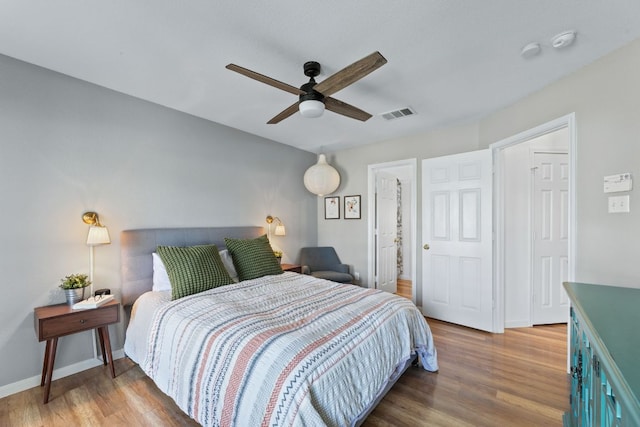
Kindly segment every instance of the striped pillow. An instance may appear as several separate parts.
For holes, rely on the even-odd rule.
[[[187,247],[157,246],[157,252],[165,265],[171,283],[172,299],[174,300],[220,286],[234,283],[223,264],[217,249],[215,245],[202,245]]]
[[[225,238],[225,243],[232,256],[234,265],[241,281],[253,279],[269,275],[275,275],[284,273],[281,266],[274,254],[266,235],[253,239],[237,239]]]

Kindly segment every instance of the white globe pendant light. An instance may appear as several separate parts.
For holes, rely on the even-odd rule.
[[[319,196],[323,196],[334,192],[338,187],[340,183],[340,176],[337,170],[327,163],[325,154],[320,154],[318,157],[318,162],[307,170],[304,175],[304,184],[308,191]]]

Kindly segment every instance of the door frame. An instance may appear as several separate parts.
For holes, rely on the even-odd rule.
[[[504,164],[501,154],[504,149],[530,140],[543,135],[566,127],[568,131],[569,143],[569,229],[568,252],[569,262],[568,281],[575,281],[576,235],[576,179],[577,145],[575,113],[571,113],[517,134],[492,144],[488,147],[492,150],[494,169],[494,266],[494,299],[496,306],[494,317],[495,332],[504,332],[505,312],[505,285],[504,278],[505,256],[504,248],[505,244],[505,218],[506,214],[504,210]]]
[[[417,159],[413,158],[382,163],[368,165],[368,223],[367,227],[368,243],[368,279],[367,287],[371,288],[375,288],[375,211],[375,196],[376,172],[391,168],[403,167],[409,167],[412,186],[411,191],[411,198],[410,202],[411,218],[411,260],[412,301],[416,304],[417,274],[416,268],[417,238],[416,240],[417,230]]]

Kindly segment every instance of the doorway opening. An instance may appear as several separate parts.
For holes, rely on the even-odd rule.
[[[368,275],[371,279],[367,286],[371,288],[387,288],[389,280],[395,281],[394,292],[402,296],[409,297],[415,304],[416,300],[416,272],[417,188],[416,184],[417,176],[417,159],[409,159],[370,165],[368,167],[368,260]],[[395,189],[397,203],[387,203],[378,198],[380,180],[388,182],[391,178]],[[385,241],[384,228],[393,228],[394,235]],[[383,225],[385,219],[393,219],[394,224]],[[383,281],[385,286],[381,286]]]
[[[494,191],[494,228],[495,234],[494,257],[495,302],[498,308],[494,313],[496,327],[527,327],[535,324],[564,322],[568,321],[568,302],[562,288],[562,281],[575,280],[575,161],[576,146],[575,117],[573,113],[491,145],[495,168]],[[557,178],[561,174],[564,181],[552,189],[544,187],[549,179],[541,178],[541,174],[547,173]],[[545,311],[548,306],[555,306],[555,318]],[[540,216],[550,214],[555,209],[556,217],[552,220]],[[556,243],[556,249],[545,246],[548,240]],[[549,239],[549,233],[553,233],[554,239]]]

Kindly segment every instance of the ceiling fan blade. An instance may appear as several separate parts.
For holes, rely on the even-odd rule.
[[[314,89],[327,97],[348,86],[372,72],[386,63],[388,61],[377,51],[369,55],[341,70],[314,86]]]
[[[348,104],[334,98],[328,97],[324,99],[326,109],[338,114],[351,118],[362,121],[366,121],[373,116],[366,112]]]
[[[266,123],[269,124],[276,124],[285,119],[289,117],[298,111],[298,108],[299,102],[296,102],[278,114]]]
[[[305,94],[305,92],[296,87],[290,85],[279,81],[269,77],[234,64],[228,64],[225,68],[266,84],[277,88],[290,93],[297,95]]]

